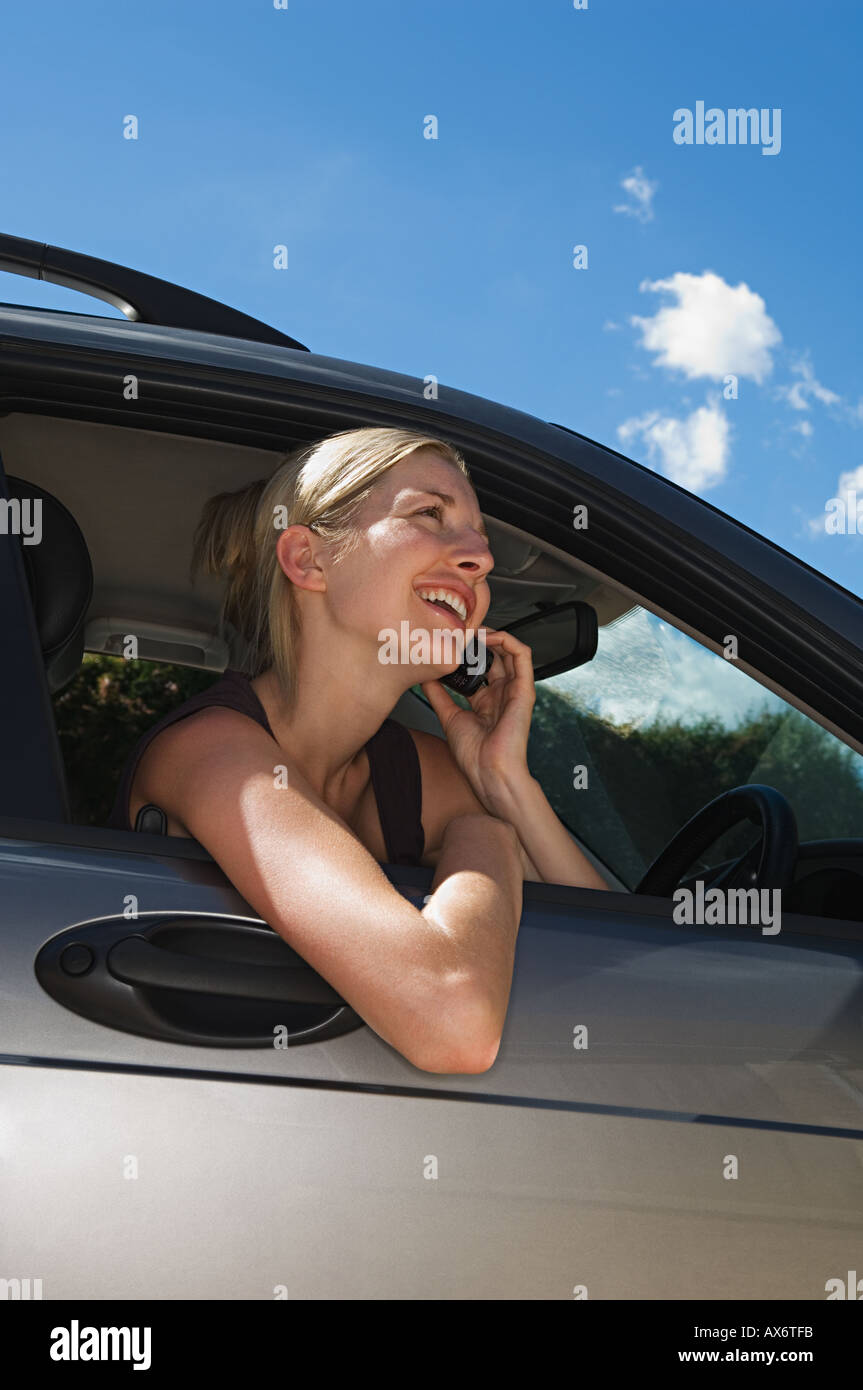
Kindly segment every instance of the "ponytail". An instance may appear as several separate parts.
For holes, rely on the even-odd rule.
[[[267,485],[267,479],[258,479],[238,491],[221,493],[207,499],[195,532],[189,576],[193,582],[197,575],[227,575],[227,586],[222,605],[221,624],[223,629],[229,623],[247,643],[254,643],[257,619],[255,522],[260,500]]]

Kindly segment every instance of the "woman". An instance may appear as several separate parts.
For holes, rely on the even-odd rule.
[[[196,534],[192,570],[230,574],[222,615],[248,643],[243,665],[160,721],[134,749],[115,806],[114,823],[129,826],[149,802],[163,809],[171,835],[191,835],[206,847],[247,902],[323,976],[379,1035],[423,1071],[473,1073],[488,1070],[497,1054],[510,991],[524,877],[605,889],[606,885],[565,832],[526,765],[526,746],[535,694],[530,649],[508,633],[485,630],[493,661],[487,682],[463,710],[437,680],[455,668],[381,659],[383,634],[409,620],[411,631],[480,628],[491,601],[487,579],[493,563],[476,498],[461,453],[442,440],[402,429],[365,428],[342,432],[291,454],[270,479],[208,501]],[[400,895],[379,867],[393,859],[436,867],[431,894],[420,912]],[[401,695],[420,681],[447,738],[411,730],[387,718]]]

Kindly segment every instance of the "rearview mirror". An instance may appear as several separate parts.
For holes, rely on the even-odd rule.
[[[598,638],[598,622],[596,610],[590,605],[581,601],[572,601],[552,606],[511,623],[505,630],[514,634],[531,648],[534,668],[534,679],[539,680],[582,665],[592,660],[596,653]]]

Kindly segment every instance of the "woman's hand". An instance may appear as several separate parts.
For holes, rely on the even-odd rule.
[[[455,703],[438,680],[420,684],[440,722],[453,757],[488,814],[509,822],[518,836],[521,867],[526,879],[600,889],[609,887],[576,844],[552,808],[539,782],[531,775],[527,765],[527,744],[535,697],[532,656],[529,647],[508,632],[487,630],[486,645],[494,655],[486,686],[469,698],[469,710]]]
[[[527,767],[527,743],[535,697],[532,656],[530,648],[511,634],[500,630],[485,629],[485,645],[493,656],[487,684],[468,698],[470,709],[465,709],[454,702],[438,679],[421,683],[421,688],[438,718],[456,762],[470,782],[475,794],[492,815],[500,804],[502,789],[530,776]]]

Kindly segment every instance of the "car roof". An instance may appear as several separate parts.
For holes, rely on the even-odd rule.
[[[0,335],[87,350],[119,352],[191,365],[225,368],[258,375],[323,382],[349,389],[353,387],[392,400],[402,397],[414,405],[423,399],[424,378],[302,349],[295,349],[222,334],[0,302]],[[462,419],[472,419],[486,427],[521,436],[525,426],[539,426],[554,438],[559,427],[530,414],[438,382],[438,393],[445,393],[447,410]]]

